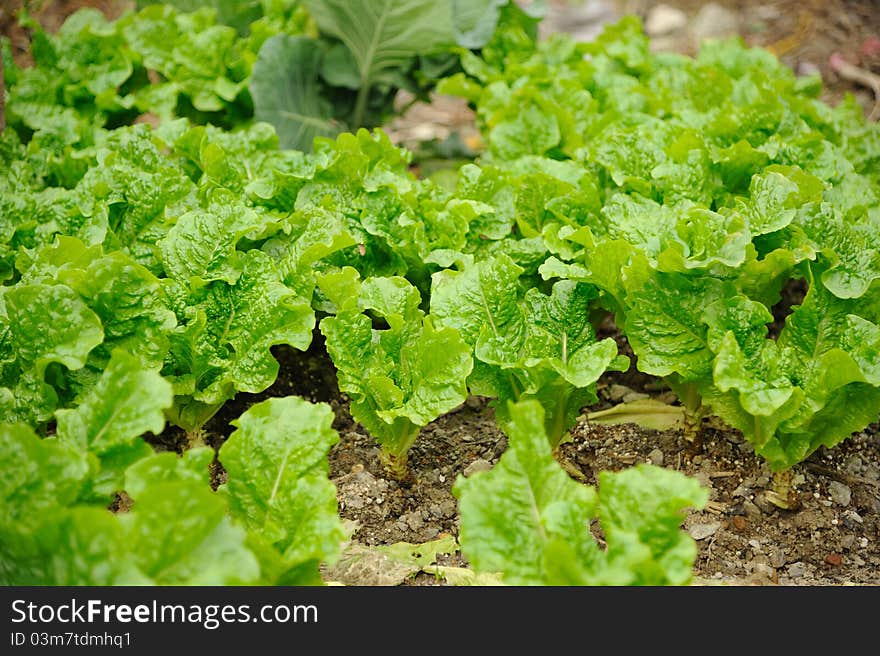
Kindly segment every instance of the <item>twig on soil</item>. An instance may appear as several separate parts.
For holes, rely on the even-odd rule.
[[[718,514],[722,514],[726,510],[727,506],[720,502],[712,501],[708,501],[704,507],[704,510],[713,513]]]
[[[806,11],[801,11],[798,20],[798,24],[794,33],[764,47],[778,57],[787,52],[797,49],[808,39],[812,32],[812,15]]]
[[[859,483],[875,487],[880,489],[880,482],[860,476],[845,474],[817,464],[809,463],[804,463],[807,469],[846,484],[852,484]]]
[[[873,91],[875,99],[875,104],[867,119],[874,122],[880,118],[880,76],[860,68],[848,62],[838,53],[833,53],[829,59],[829,64],[832,70],[837,73],[840,77],[867,87]]]

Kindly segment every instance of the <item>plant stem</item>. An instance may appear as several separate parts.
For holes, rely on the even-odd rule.
[[[398,481],[405,481],[409,473],[408,466],[408,450],[400,454],[393,453],[382,446],[379,453],[379,459],[385,470],[394,479]]]
[[[362,79],[361,84],[358,90],[354,111],[353,120],[350,127],[354,131],[364,126],[364,120],[366,112],[366,107],[370,89],[368,80]]]
[[[187,448],[190,449],[198,447],[207,446],[205,439],[207,434],[203,427],[199,427],[185,432],[187,441]]]
[[[554,411],[555,415],[552,422],[548,436],[551,441],[551,446],[554,450],[559,446],[566,431],[564,423],[565,412],[569,395],[570,394],[560,393]]]
[[[523,391],[521,386],[512,372],[508,373],[508,381],[511,387],[514,402],[518,402],[522,395]]]
[[[680,396],[685,410],[683,420],[683,433],[685,438],[690,442],[696,442],[701,435],[701,427],[702,417],[700,396],[699,392],[694,384],[687,383],[682,386],[682,393]]]
[[[409,477],[408,462],[408,453],[420,433],[421,427],[416,425],[405,417],[397,417],[391,427],[389,432],[384,439],[379,439],[380,446],[379,459],[387,473],[396,480],[403,482]]]
[[[793,473],[791,469],[776,471],[772,472],[772,478],[771,489],[766,492],[766,499],[781,509],[790,510],[794,510],[798,508],[800,503],[797,493],[793,485]]]

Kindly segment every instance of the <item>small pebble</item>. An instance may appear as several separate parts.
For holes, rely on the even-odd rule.
[[[648,459],[650,463],[658,467],[663,465],[664,461],[664,456],[663,452],[658,448],[654,448],[648,455]]]
[[[794,579],[802,578],[806,573],[806,565],[802,562],[797,562],[788,566],[787,571],[789,576]]]
[[[465,402],[466,406],[473,410],[480,410],[483,404],[480,398],[473,396],[468,396]]]
[[[781,550],[775,550],[770,553],[769,559],[771,566],[778,569],[785,565],[786,559],[784,552]]]
[[[852,493],[851,489],[846,485],[838,481],[831,481],[828,487],[829,495],[834,503],[844,507],[849,505],[851,501]]]
[[[463,474],[465,477],[469,477],[478,472],[485,471],[489,471],[492,467],[491,463],[481,457],[472,462],[463,470]]]
[[[777,508],[774,504],[769,501],[764,494],[759,494],[755,496],[754,502],[757,507],[763,512],[767,514],[771,514],[776,512]]]
[[[609,399],[615,402],[619,402],[623,400],[624,396],[633,392],[633,390],[626,386],[618,384],[612,384],[608,391]]]
[[[753,568],[753,572],[754,574],[772,581],[776,580],[777,575],[776,570],[769,565],[762,563],[756,563]]]
[[[423,527],[423,520],[420,512],[411,512],[405,514],[400,517],[399,522],[401,521],[413,531],[417,531]]]
[[[751,488],[743,484],[742,484],[735,488],[731,494],[732,497],[748,497],[751,491]]]
[[[857,530],[864,520],[861,515],[852,510],[848,510],[843,512],[843,525],[852,530]]]
[[[741,516],[734,516],[732,520],[732,524],[735,530],[740,531],[744,531],[748,526],[748,522],[746,518]]]
[[[721,522],[709,522],[711,523],[700,524],[696,524],[690,527],[688,530],[689,535],[695,540],[702,540],[707,538],[717,532],[721,525]]]
[[[749,500],[743,501],[743,508],[746,514],[746,516],[752,519],[760,519],[761,515],[762,515],[761,511],[755,503]]]
[[[796,69],[797,76],[806,76],[821,75],[821,70],[815,63],[805,60],[797,62]]]
[[[652,8],[646,17],[644,29],[646,34],[653,37],[664,35],[677,31],[685,27],[687,23],[687,17],[685,13],[679,9],[665,4],[661,4]]]
[[[833,566],[840,566],[842,563],[842,558],[839,554],[833,553],[829,553],[825,558],[825,562]]]
[[[857,476],[861,473],[863,465],[863,461],[858,455],[852,454],[845,459],[844,470],[849,475]]]

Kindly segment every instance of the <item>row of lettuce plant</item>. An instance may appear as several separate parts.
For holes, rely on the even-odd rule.
[[[36,32],[33,68],[7,67],[10,127],[0,138],[0,407],[4,445],[3,497],[15,511],[4,521],[0,573],[10,582],[315,582],[320,561],[333,559],[342,538],[325,457],[335,439],[327,407],[276,398],[248,410],[218,456],[229,477],[216,494],[206,484],[211,451],[193,447],[183,458],[154,452],[141,437],[175,423],[196,438],[205,422],[237,392],[263,392],[279,374],[271,346],[307,348],[318,323],[356,419],[376,438],[390,473],[406,476],[406,455],[421,428],[474,393],[492,397],[512,444],[496,471],[461,482],[462,547],[480,571],[503,571],[508,583],[686,582],[695,551],[678,530],[681,509],[705,501],[697,487],[677,474],[645,468],[600,479],[599,496],[567,478],[550,456],[594,394],[602,372],[629,366],[612,339],[597,340],[594,325],[602,313],[614,312],[645,372],[665,377],[695,413],[702,404],[742,431],[775,469],[790,466],[823,444],[831,445],[875,419],[880,408],[880,257],[877,252],[879,136],[850,103],[833,110],[815,99],[815,81],[797,79],[765,53],[732,42],[708,46],[696,60],[652,53],[633,20],[613,25],[593,44],[534,40],[534,19],[508,8],[483,50],[452,49],[465,70],[442,84],[473,101],[489,148],[481,161],[461,168],[454,183],[417,179],[407,170],[411,157],[378,131],[315,138],[312,153],[280,149],[275,128],[222,106],[228,129],[192,124],[193,72],[157,66],[163,56],[177,65],[189,46],[168,38],[135,48],[137,26],[161,14],[180,30],[198,20],[233,45],[224,67],[258,49],[233,29],[215,25],[212,10],[188,14],[155,5],[111,23],[91,11],[76,13],[56,36]],[[806,278],[810,291],[777,337],[768,339],[769,310],[789,278]],[[202,71],[213,92],[235,82],[234,105],[260,84],[247,68]],[[607,551],[598,550],[587,528],[596,513],[609,536]],[[121,489],[135,500],[131,512],[110,514],[105,507]],[[160,115],[159,126],[127,125],[145,110]],[[308,25],[301,8],[285,5],[288,24]],[[198,565],[208,548],[219,550],[216,569]],[[157,109],[141,100],[166,93],[176,99]],[[508,546],[529,542],[528,557]],[[173,533],[170,554],[157,549]]]
[[[444,80],[440,89],[466,97],[474,106],[488,143],[481,174],[494,180],[494,189],[514,188],[514,199],[533,183],[547,194],[528,212],[517,211],[516,227],[522,235],[539,235],[550,256],[539,265],[543,279],[589,283],[599,290],[599,305],[612,312],[632,347],[641,371],[665,378],[695,417],[711,412],[741,431],[774,470],[789,468],[823,445],[829,448],[878,418],[880,397],[880,128],[867,120],[852,96],[833,109],[818,98],[822,82],[816,77],[797,77],[764,49],[748,49],[736,40],[705,43],[696,59],[669,53],[652,53],[636,19],[629,18],[607,29],[594,43],[577,43],[558,35],[538,44],[513,23],[502,29],[478,57],[463,55],[464,72]],[[807,291],[785,318],[772,312],[791,281],[804,281]],[[510,201],[501,194],[487,201],[502,212]]]

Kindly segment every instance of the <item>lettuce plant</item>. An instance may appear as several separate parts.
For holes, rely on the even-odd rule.
[[[782,470],[874,421],[880,411],[880,128],[866,121],[851,98],[832,109],[818,99],[819,81],[795,76],[768,53],[733,41],[706,43],[696,58],[652,52],[635,19],[624,19],[588,44],[557,36],[537,42],[534,18],[507,0],[476,2],[215,2],[201,10],[182,0],[174,7],[153,3],[112,23],[90,9],[75,14],[55,36],[34,28],[32,68],[14,66],[7,41],[0,39],[9,103],[0,145],[0,493],[9,512],[0,519],[0,581],[39,584],[315,583],[342,538],[326,461],[334,441],[330,408],[276,398],[250,408],[218,455],[229,477],[216,494],[207,487],[211,450],[190,447],[183,456],[153,453],[147,439],[173,423],[194,436],[238,392],[263,393],[278,377],[274,346],[308,347],[318,323],[354,417],[374,436],[391,475],[405,479],[407,456],[422,427],[463,402],[468,392],[492,397],[512,445],[494,471],[459,482],[463,548],[476,567],[513,583],[685,583],[693,561],[693,543],[679,533],[680,510],[705,500],[696,484],[654,467],[600,475],[598,492],[569,480],[550,458],[607,371],[628,366],[612,339],[596,340],[595,321],[611,311],[644,372],[664,378],[678,394],[693,423],[710,411],[740,430],[775,470]],[[482,158],[438,179],[419,179],[410,171],[412,156],[380,131],[336,134],[345,126],[380,123],[397,88],[422,92],[460,65],[441,87],[472,101],[487,146]],[[794,280],[807,290],[788,312],[779,299]],[[123,490],[134,502],[129,512],[108,513],[106,506]],[[603,551],[586,528],[597,517],[608,541]]]
[[[205,446],[191,449],[182,455],[149,452],[123,467],[117,490],[125,490],[133,501],[130,511],[113,513],[106,509],[108,497],[93,494],[107,478],[91,464],[97,455],[103,464],[114,446],[163,421],[160,401],[150,398],[151,389],[129,380],[131,399],[89,400],[77,409],[59,416],[59,435],[41,439],[26,424],[0,424],[0,450],[5,456],[0,467],[0,498],[9,510],[0,520],[0,580],[5,585],[214,585],[253,584],[319,585],[319,563],[333,560],[345,538],[337,514],[335,488],[328,478],[327,452],[338,438],[330,426],[333,414],[327,405],[314,405],[295,397],[272,399],[252,407],[236,422],[238,427],[219,452],[229,478],[216,494],[209,486],[209,465],[216,454]],[[125,389],[120,380],[113,380],[113,390]],[[165,389],[165,401],[170,400],[170,389]]]
[[[596,401],[595,383],[607,369],[627,369],[629,360],[617,354],[617,346],[613,339],[596,340],[590,317],[591,304],[596,295],[593,286],[566,280],[555,283],[549,296],[536,288],[528,289],[521,299],[516,292],[523,270],[504,254],[471,264],[462,271],[446,270],[433,274],[431,313],[439,325],[454,327],[474,350],[475,367],[467,383],[472,393],[496,398],[496,414],[505,421],[509,401],[535,399],[542,407],[546,434],[552,447],[556,447],[567,434],[583,407]]]
[[[361,282],[353,269],[346,268],[334,273],[327,273],[319,279],[319,287],[337,309],[335,315],[322,318],[320,328],[326,339],[327,347],[337,371],[340,389],[350,395],[352,416],[365,427],[381,446],[380,457],[390,473],[401,480],[407,476],[407,455],[422,427],[463,402],[468,394],[465,382],[473,366],[470,349],[454,327],[434,327],[433,319],[420,309],[421,298],[417,290],[403,278],[369,278]],[[374,318],[386,325],[374,329]]]
[[[702,414],[715,413],[743,433],[775,470],[788,468],[822,445],[832,446],[877,417],[876,348],[880,197],[880,128],[866,121],[852,98],[833,109],[816,98],[822,86],[817,78],[797,77],[765,50],[747,48],[735,40],[706,42],[695,58],[651,51],[635,17],[610,26],[592,43],[576,43],[561,34],[537,43],[524,38],[515,24],[505,25],[486,46],[482,58],[464,57],[464,72],[446,79],[440,89],[462,95],[474,104],[489,145],[480,165],[491,167],[497,177],[522,180],[523,162],[552,158],[590,180],[594,193],[575,205],[572,194],[542,201],[530,215],[543,217],[539,232],[549,255],[538,269],[543,278],[592,284],[600,290],[598,304],[610,311],[629,340],[641,371],[664,377],[683,400],[694,431]],[[789,280],[807,280],[807,295],[772,333],[773,310]],[[534,229],[518,220],[518,230]]]
[[[478,573],[498,573],[506,584],[518,585],[680,585],[689,583],[697,550],[694,541],[679,529],[685,508],[702,508],[709,496],[698,482],[679,473],[645,464],[616,473],[600,472],[598,490],[571,479],[554,459],[544,431],[543,409],[535,400],[509,404],[505,429],[510,439],[508,449],[491,471],[459,478],[452,490],[459,499],[461,522],[460,541],[463,553]],[[591,521],[598,518],[607,546],[603,551],[590,531]]]

